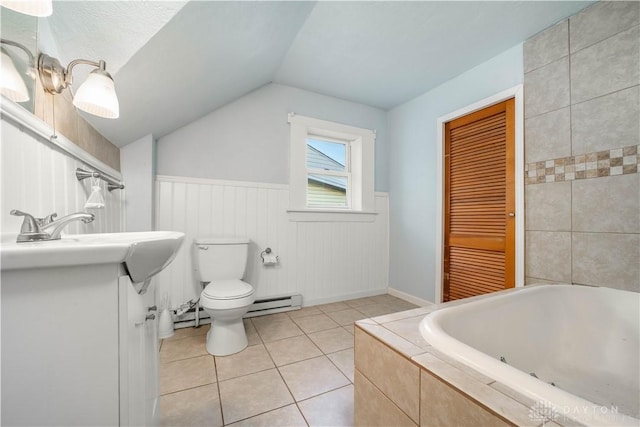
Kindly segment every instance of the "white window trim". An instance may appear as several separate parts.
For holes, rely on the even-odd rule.
[[[288,211],[292,221],[372,221],[375,214],[374,173],[374,165],[375,131],[289,113],[288,120],[290,127],[290,203]],[[307,153],[306,142],[307,136],[312,136],[343,141],[349,141],[350,151],[350,200],[348,208],[315,208],[307,206],[307,174],[306,159]]]

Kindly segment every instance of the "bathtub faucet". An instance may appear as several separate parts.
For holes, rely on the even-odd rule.
[[[42,218],[35,218],[30,214],[16,210],[11,210],[10,214],[16,216],[23,216],[24,218],[20,233],[17,239],[17,243],[24,242],[58,240],[63,229],[68,223],[75,221],[80,221],[87,223],[94,221],[95,217],[93,214],[82,212],[74,213],[55,220],[58,214],[54,213]]]

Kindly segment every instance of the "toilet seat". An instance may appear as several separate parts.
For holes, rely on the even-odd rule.
[[[248,296],[254,292],[253,287],[249,284],[237,279],[232,280],[211,281],[203,290],[202,295],[210,299],[225,300],[241,298]]]
[[[208,284],[202,292],[200,298],[200,305],[205,308],[217,310],[232,309],[245,306],[249,306],[253,303],[255,299],[254,295],[255,291],[251,285],[238,279],[230,280],[214,281]]]

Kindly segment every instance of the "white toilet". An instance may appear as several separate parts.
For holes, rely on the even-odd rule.
[[[195,240],[195,252],[194,259],[197,278],[202,285],[206,285],[200,296],[200,304],[211,317],[211,326],[206,338],[206,348],[209,353],[216,356],[223,356],[237,353],[247,347],[247,339],[242,317],[247,312],[255,299],[255,290],[251,285],[241,280],[245,272],[248,250],[249,240],[240,238],[199,238]]]

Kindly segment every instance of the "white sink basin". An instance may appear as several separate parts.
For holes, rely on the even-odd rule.
[[[164,231],[115,233],[63,235],[61,240],[36,242],[15,243],[16,234],[3,234],[0,247],[2,270],[7,270],[96,264],[125,263],[133,282],[142,282],[159,272],[173,260],[184,239],[184,233]]]

